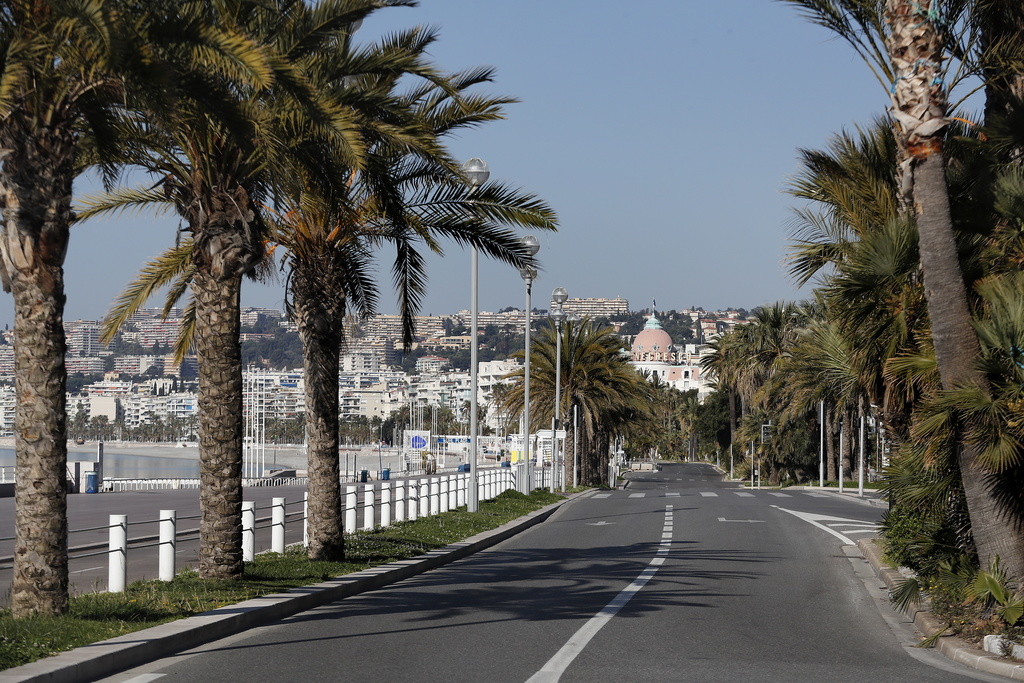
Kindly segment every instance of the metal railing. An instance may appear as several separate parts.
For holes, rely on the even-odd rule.
[[[442,513],[465,505],[470,478],[468,472],[428,477],[343,486],[343,531],[349,535],[359,529],[367,530]],[[175,510],[160,510],[158,519],[129,522],[127,515],[111,514],[108,525],[71,530],[68,535],[108,530],[108,541],[73,547],[68,560],[108,555],[107,592],[123,592],[127,583],[129,552],[158,547],[160,581],[171,581],[176,573],[176,552],[179,541],[196,539],[200,528],[178,529],[178,522],[199,519],[199,515],[178,517]],[[270,528],[272,552],[285,553],[285,525],[302,522],[304,545],[308,544],[308,493],[303,493],[303,500],[289,502],[283,497],[272,499],[269,516],[256,518],[256,504],[250,500],[242,503],[242,549],[244,562],[255,559],[256,532]],[[507,489],[515,489],[514,471],[508,468],[478,471],[479,500],[492,499]],[[128,538],[128,527],[158,524],[158,534]],[[13,557],[0,558],[0,569],[12,569]],[[289,511],[288,506],[300,506],[301,510]],[[7,537],[0,541],[13,541],[16,537]],[[357,526],[361,512],[363,522]]]

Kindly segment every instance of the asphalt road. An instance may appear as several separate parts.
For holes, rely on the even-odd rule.
[[[686,464],[636,476],[627,490],[590,495],[560,509],[551,519],[487,551],[387,588],[331,604],[110,678],[114,681],[302,680],[493,681],[914,681],[1001,680],[946,661],[941,655],[913,648],[914,636],[905,620],[889,611],[883,590],[849,540],[870,535],[882,509],[827,494],[790,491],[745,490],[723,482],[709,465]]]

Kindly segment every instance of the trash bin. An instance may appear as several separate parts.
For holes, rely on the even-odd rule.
[[[98,493],[98,476],[96,472],[88,472],[86,475],[86,483],[85,492],[92,494]]]
[[[366,470],[361,470],[360,475],[360,482],[364,483],[368,482],[368,471]]]
[[[381,475],[381,479],[384,481],[389,481],[390,479],[390,469],[383,469]]]

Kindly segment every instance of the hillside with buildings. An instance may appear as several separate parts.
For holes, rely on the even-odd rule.
[[[100,321],[66,321],[69,431],[72,438],[106,438],[148,440],[194,440],[197,409],[194,355],[177,362],[172,351],[182,325],[181,312],[176,310],[164,319],[159,309],[146,309],[131,317],[109,345],[100,343]],[[410,349],[402,349],[400,316],[380,315],[348,325],[339,389],[342,420],[378,424],[406,405],[410,421],[422,424],[431,410],[444,410],[464,421],[470,398],[470,311],[416,318],[417,338]],[[632,363],[640,370],[682,390],[697,389],[702,397],[711,391],[699,368],[706,343],[746,319],[744,310],[706,312],[700,309],[658,312],[631,312],[626,299],[569,298],[563,309],[614,328],[631,349]],[[247,308],[241,313],[246,409],[266,424],[285,425],[299,421],[305,407],[301,348],[296,329],[278,309]],[[521,364],[511,356],[524,345],[525,311],[511,306],[498,312],[479,312],[479,404],[488,407],[487,424],[496,430],[498,417],[490,408],[494,387]],[[15,400],[13,388],[13,332],[5,330],[0,345],[0,435],[9,435],[13,427]],[[547,324],[546,311],[534,310],[531,321],[534,329]],[[279,429],[280,434],[302,434],[299,429]]]

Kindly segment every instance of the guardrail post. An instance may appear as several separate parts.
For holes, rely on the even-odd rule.
[[[176,512],[172,510],[160,510],[159,537],[159,579],[166,582],[174,579],[176,571]]]
[[[309,544],[308,527],[308,491],[303,493],[303,545],[308,548]]]
[[[109,515],[108,569],[108,592],[115,593],[125,591],[127,572],[127,515]]]
[[[403,481],[397,481],[395,485],[395,492],[394,501],[395,499],[394,521],[399,522],[404,521],[405,515],[405,485]]]
[[[345,519],[344,530],[347,534],[356,531],[357,513],[356,509],[357,505],[356,486],[352,485],[346,487]]]
[[[429,480],[425,478],[421,478],[419,481],[419,516],[424,517],[429,516]]]
[[[415,480],[409,480],[407,493],[408,503],[406,507],[408,521],[415,521],[418,517],[419,504],[418,487]]]
[[[254,560],[255,552],[255,502],[251,501],[243,501],[242,506],[242,541],[243,561],[250,562]]]
[[[457,508],[466,505],[466,500],[467,496],[466,485],[469,475],[459,473],[457,476],[456,481],[456,496]]]
[[[431,477],[429,481],[429,515],[435,515],[440,512],[439,499],[439,479],[436,477]]]
[[[460,476],[457,474],[448,478],[448,508],[453,511],[459,507],[458,498],[458,492],[460,484]]]
[[[478,476],[479,485],[482,490],[478,496],[478,500],[488,500],[493,497],[491,492],[490,479],[491,471],[485,471],[480,473],[483,476]]]
[[[286,499],[281,497],[272,498],[272,539],[271,548],[273,552],[283,554],[285,551],[285,529],[286,507]]]
[[[380,523],[383,528],[391,525],[391,486],[390,482],[384,482],[381,486],[381,502]]]
[[[374,529],[374,501],[375,503],[374,487],[371,483],[364,485],[364,510],[363,529],[370,530]]]
[[[439,490],[439,512],[447,512],[449,508],[448,497],[450,474],[449,476],[443,476],[439,478],[438,486]]]

